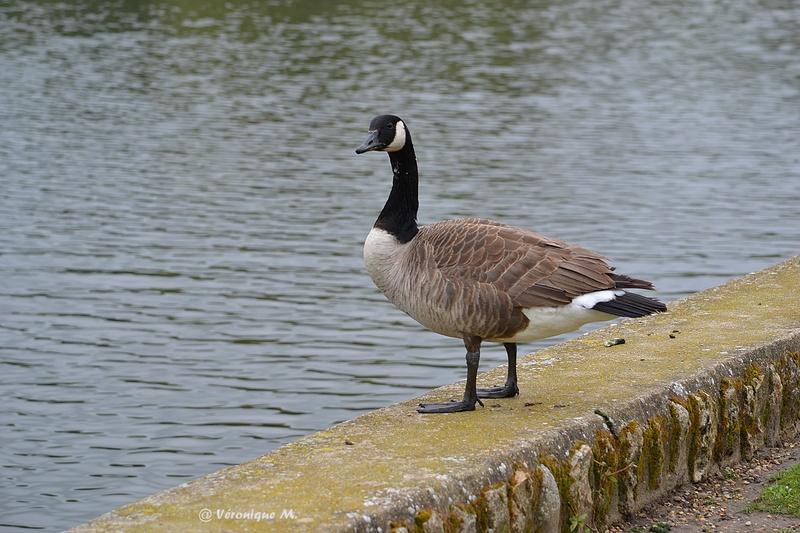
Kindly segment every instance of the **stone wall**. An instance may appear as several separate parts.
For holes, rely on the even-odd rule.
[[[800,432],[800,256],[670,304],[669,312],[639,319],[628,319],[519,359],[519,397],[488,401],[474,412],[439,415],[416,413],[416,403],[461,398],[463,383],[444,386],[415,399],[382,408],[291,443],[255,459],[121,507],[76,528],[75,532],[168,531],[405,532],[552,532],[599,528],[627,513],[632,513],[683,483],[695,482],[753,455],[758,449],[779,444]],[[504,366],[479,375],[479,386],[504,382]],[[463,358],[462,348],[454,343],[452,358]]]
[[[409,520],[393,522],[391,531],[436,533],[455,532],[463,533],[487,531],[516,533],[570,531],[581,528],[599,530],[623,515],[632,513],[683,483],[701,481],[725,467],[753,457],[756,451],[766,446],[774,447],[798,434],[798,394],[800,390],[800,353],[778,348],[777,353],[741,368],[723,367],[720,372],[703,380],[708,386],[695,388],[690,393],[682,383],[674,388],[679,391],[650,416],[622,424],[602,411],[596,412],[605,427],[598,428],[590,441],[576,440],[564,458],[544,448],[535,460],[518,462],[506,481],[486,486],[472,503],[453,503],[446,509],[428,508],[417,511],[413,524]]]

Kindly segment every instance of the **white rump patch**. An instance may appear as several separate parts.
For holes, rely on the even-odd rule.
[[[395,128],[395,134],[394,138],[390,144],[386,147],[384,151],[389,152],[395,152],[401,150],[405,146],[406,140],[406,128],[404,122],[401,120],[396,123]]]
[[[604,290],[585,294],[575,298],[570,305],[582,307],[587,309],[591,309],[600,302],[608,302],[626,293],[621,290]]]

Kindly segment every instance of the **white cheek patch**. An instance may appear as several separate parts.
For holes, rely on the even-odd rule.
[[[384,151],[389,152],[395,152],[401,150],[405,146],[406,140],[406,129],[405,125],[403,121],[397,121],[395,128],[395,134],[394,138],[390,144],[386,147]]]

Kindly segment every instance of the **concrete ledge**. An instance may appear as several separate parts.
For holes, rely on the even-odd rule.
[[[127,505],[72,530],[77,533],[113,531],[379,531],[383,532],[568,531],[571,522],[597,527],[633,512],[684,482],[701,480],[716,471],[797,434],[800,429],[800,256],[671,304],[669,313],[622,322],[520,359],[520,397],[489,401],[475,412],[440,415],[418,415],[413,407],[420,402],[461,398],[463,384],[445,386],[416,399],[381,409],[291,443],[256,459]],[[488,385],[504,382],[504,367],[480,375],[479,382]],[[626,343],[606,346],[604,341],[623,337]],[[462,357],[460,346],[454,344],[452,357]]]

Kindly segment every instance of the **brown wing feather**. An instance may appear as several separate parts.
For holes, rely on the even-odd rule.
[[[510,297],[513,307],[559,306],[568,304],[573,298],[589,292],[617,287],[615,279],[625,282],[620,286],[631,286],[632,278],[614,275],[603,256],[583,248],[547,238],[526,230],[483,219],[462,219],[436,223],[423,228],[420,236],[430,243],[431,260],[437,265],[444,278],[455,282],[489,284],[495,290]]]

